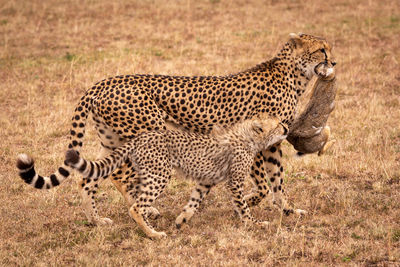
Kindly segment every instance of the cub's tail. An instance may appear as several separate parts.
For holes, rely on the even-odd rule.
[[[118,168],[127,162],[134,150],[133,146],[133,142],[128,142],[128,143],[115,149],[111,154],[104,158],[99,160],[94,161],[90,161],[80,157],[79,153],[75,150],[70,149],[66,153],[66,157],[65,164],[69,166],[74,169],[78,170],[85,178],[91,179],[106,178]]]

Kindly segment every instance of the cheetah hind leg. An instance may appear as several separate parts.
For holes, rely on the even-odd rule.
[[[95,178],[93,179],[83,178],[80,184],[81,190],[82,201],[82,205],[84,209],[85,214],[89,222],[98,225],[110,225],[114,222],[109,218],[99,216],[95,201],[95,195],[97,192],[99,183],[108,177],[105,177],[101,179]],[[99,138],[101,143],[101,149],[97,156],[97,159],[100,159],[108,155],[117,147],[123,144],[125,141],[116,134],[107,126],[103,123],[94,115],[93,118],[97,132]]]
[[[92,180],[87,178],[83,178],[81,184],[82,205],[84,209],[85,214],[89,222],[98,225],[109,225],[113,224],[113,222],[110,218],[102,217],[99,216],[97,208],[95,202],[95,195],[97,192],[98,184],[98,180],[96,179]]]

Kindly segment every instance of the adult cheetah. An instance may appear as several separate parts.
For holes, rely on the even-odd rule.
[[[256,154],[283,140],[287,137],[288,128],[281,124],[277,118],[264,117],[250,119],[240,122],[225,130],[213,130],[211,134],[190,133],[186,131],[177,130],[151,131],[140,134],[123,145],[115,149],[111,154],[104,158],[96,161],[88,161],[80,157],[76,150],[68,150],[66,156],[66,164],[80,171],[84,177],[96,181],[100,178],[105,178],[128,160],[133,163],[134,168],[138,171],[140,178],[140,192],[129,210],[131,216],[148,236],[156,238],[166,236],[165,232],[157,232],[147,220],[148,210],[164,189],[171,177],[172,167],[176,168],[186,176],[198,181],[196,187],[192,192],[190,199],[183,211],[176,219],[176,224],[179,229],[181,224],[190,220],[204,198],[215,185],[224,181],[231,193],[233,202],[237,211],[243,221],[253,223],[261,226],[268,225],[267,221],[259,221],[253,218],[243,195],[243,183],[245,178],[249,176],[253,161]],[[137,191],[133,190],[127,194],[135,195]]]
[[[328,74],[317,72],[323,64],[331,74],[335,64],[332,60],[330,44],[322,38],[304,34],[291,34],[289,39],[275,57],[250,69],[232,75],[205,77],[189,77],[158,75],[134,75],[118,76],[102,80],[89,89],[79,102],[73,115],[68,148],[79,151],[82,145],[88,114],[92,115],[102,147],[99,157],[106,155],[140,133],[147,131],[166,129],[167,122],[194,132],[209,133],[215,125],[227,127],[257,115],[266,114],[279,118],[281,122],[290,125],[294,117],[297,102],[306,89],[311,78],[316,75],[323,76]],[[251,176],[256,189],[246,197],[249,206],[256,205],[266,196],[271,196],[271,202],[289,213],[294,210],[287,206],[283,194],[283,167],[281,163],[282,152],[279,144],[257,154],[251,169]],[[59,185],[70,173],[70,168],[65,163],[54,173],[47,177],[40,176],[35,171],[32,159],[25,155],[18,158],[17,165],[21,178],[27,183],[39,189],[48,189]],[[112,174],[111,180],[129,203],[137,196],[126,193],[139,188],[138,176],[130,161]],[[99,217],[95,204],[94,198],[97,188],[93,180],[84,177],[81,182],[83,202],[88,220],[94,223],[112,223],[111,219]],[[155,208],[154,215],[158,215]]]

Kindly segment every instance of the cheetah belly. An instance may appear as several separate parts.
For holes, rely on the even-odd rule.
[[[219,183],[227,179],[229,174],[229,155],[222,150],[222,151],[218,148],[217,150],[200,147],[193,149],[195,145],[191,144],[192,151],[188,151],[184,149],[177,151],[173,151],[171,154],[171,161],[172,165],[177,171],[179,173],[200,183],[214,185]]]

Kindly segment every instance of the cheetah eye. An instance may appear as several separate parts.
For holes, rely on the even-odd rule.
[[[320,52],[324,53],[325,55],[325,49],[323,48],[319,50],[321,51]]]

